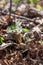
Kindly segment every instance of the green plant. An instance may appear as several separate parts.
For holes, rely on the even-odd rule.
[[[9,26],[11,30],[17,29],[16,28],[16,26],[12,25],[10,26]]]
[[[17,19],[13,22],[15,22],[15,27],[14,25],[10,26],[9,26],[7,30],[8,30],[8,33],[11,32],[9,33],[14,32],[21,33],[22,32],[22,28],[21,23],[23,22],[21,22]]]
[[[38,9],[42,9],[40,5],[37,4],[36,7]]]
[[[4,39],[1,35],[0,37],[0,42],[1,44],[4,40]]]
[[[18,0],[13,0],[14,3],[18,3],[20,1]]]
[[[37,0],[27,0],[27,2],[33,3],[37,3],[39,1]]]
[[[25,28],[23,28],[23,32],[26,32],[24,33],[29,32],[29,29]]]
[[[9,26],[7,30],[8,30],[8,34],[10,32],[15,32],[16,30],[16,26],[12,25],[10,26]]]

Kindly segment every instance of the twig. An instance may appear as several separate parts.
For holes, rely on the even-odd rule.
[[[24,19],[28,21],[33,22],[34,20],[26,17],[24,16],[20,16],[15,14],[11,14],[11,16],[16,17],[22,19]],[[8,15],[10,14],[6,13],[3,11],[1,12],[0,10],[0,13],[7,15]]]
[[[12,6],[12,0],[10,0],[10,7],[9,12],[9,16],[11,16],[11,12]]]

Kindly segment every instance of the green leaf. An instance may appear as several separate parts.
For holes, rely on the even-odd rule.
[[[26,1],[32,3],[34,1],[32,0],[28,0]]]
[[[26,32],[24,33],[29,32],[29,29],[25,28],[23,28],[23,32]]]
[[[12,26],[11,24],[10,28],[13,30],[16,29],[16,26]]]
[[[15,32],[16,30],[16,26],[12,25],[7,28],[8,32],[7,30],[8,34],[10,32]]]
[[[39,1],[37,0],[33,0],[33,3],[37,3]]]
[[[11,25],[12,26],[10,26],[7,28],[13,30],[16,29],[16,26]]]
[[[0,36],[0,42],[1,44],[4,40],[4,38]]]
[[[18,0],[13,0],[14,3],[18,3],[20,1]]]
[[[33,3],[37,3],[39,1],[37,0],[27,0],[27,2]]]
[[[36,7],[37,9],[41,9],[41,6],[37,4]]]

